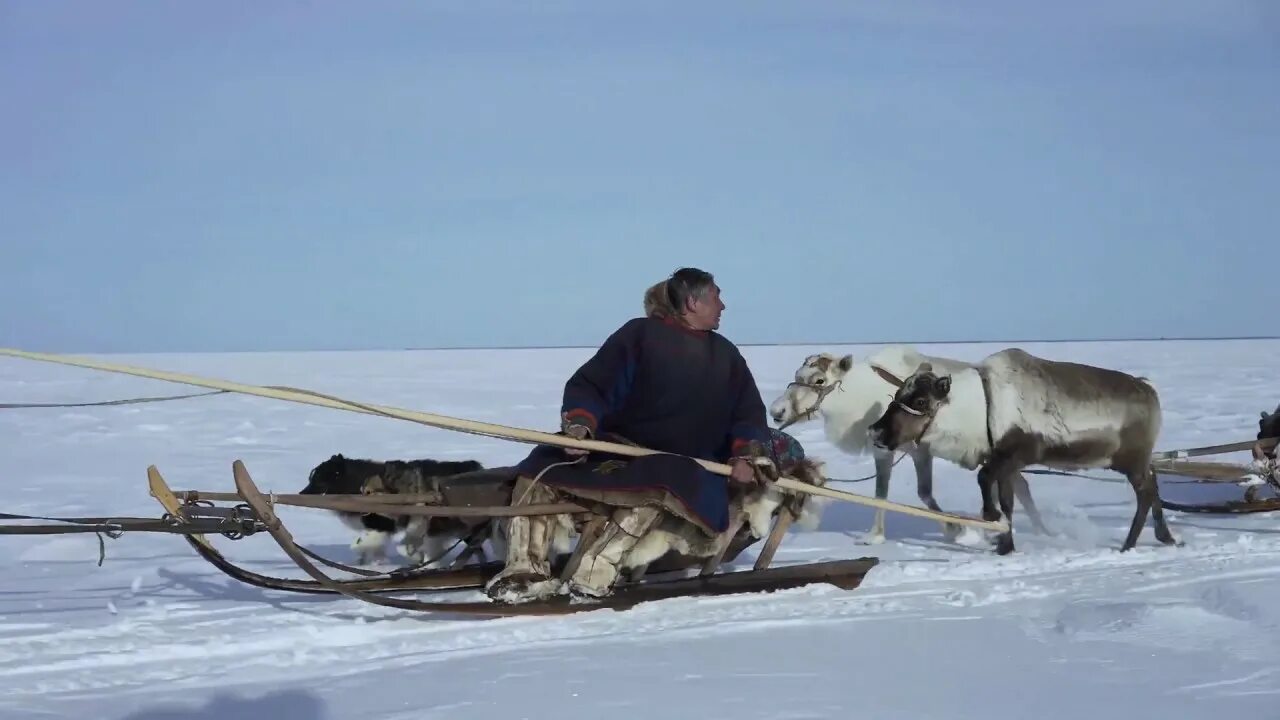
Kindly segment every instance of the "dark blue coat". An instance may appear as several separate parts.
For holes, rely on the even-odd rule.
[[[622,439],[649,449],[724,463],[733,457],[770,451],[772,439],[763,402],[751,372],[737,347],[716,332],[693,330],[668,318],[648,317],[629,320],[606,340],[597,352],[572,375],[565,385],[562,408],[564,422],[585,425],[596,439],[615,441]],[[545,483],[571,491],[575,487],[621,490],[665,489],[716,533],[727,529],[727,479],[706,470],[693,461],[661,455],[638,458],[592,453],[586,461],[573,466],[552,468],[541,478]],[[538,445],[518,467],[523,474],[535,475],[549,465],[568,459],[559,447]],[[626,467],[606,473],[599,472],[602,461],[626,460]]]

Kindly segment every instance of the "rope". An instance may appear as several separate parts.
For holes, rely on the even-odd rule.
[[[850,483],[848,484],[863,482],[876,478],[878,474],[873,472],[872,474],[862,477],[854,479],[842,479],[830,478],[825,481],[827,483]],[[890,470],[895,466],[905,457],[907,453],[904,450],[891,465]]]
[[[166,396],[142,397],[93,402],[73,403],[0,403],[0,409],[53,408],[64,408],[87,407],[109,406],[135,404],[183,399],[229,393],[229,390],[214,390],[216,391],[189,394]]]

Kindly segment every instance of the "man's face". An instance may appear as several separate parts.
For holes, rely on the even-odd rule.
[[[726,307],[720,298],[720,290],[718,286],[713,284],[703,299],[691,299],[685,317],[691,327],[701,330],[715,330],[719,328],[721,313]]]

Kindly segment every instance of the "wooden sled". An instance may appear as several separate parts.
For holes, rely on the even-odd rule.
[[[1243,500],[1214,503],[1181,503],[1162,499],[1162,505],[1166,509],[1182,512],[1212,514],[1242,514],[1280,511],[1280,468],[1272,456],[1280,438],[1267,438],[1257,440],[1161,453],[1153,456],[1152,469],[1159,474],[1195,478],[1198,482],[1235,484],[1244,488]],[[1198,461],[1186,459],[1241,451],[1250,450],[1255,461],[1250,464]],[[1275,495],[1267,498],[1258,498],[1259,492],[1264,487],[1269,487]]]
[[[232,466],[237,493],[174,492],[154,465],[148,468],[149,491],[165,509],[167,517],[186,524],[235,513],[260,525],[311,580],[278,578],[254,573],[227,560],[201,533],[183,535],[201,557],[232,578],[264,589],[319,594],[338,594],[378,605],[400,609],[478,616],[559,615],[605,608],[623,610],[644,602],[668,598],[778,591],[822,582],[852,591],[879,559],[873,557],[771,568],[772,558],[794,516],[785,504],[780,510],[752,571],[721,572],[719,566],[755,542],[738,531],[717,558],[665,558],[651,565],[643,577],[623,582],[612,595],[597,601],[583,602],[560,596],[546,601],[507,605],[486,600],[478,602],[435,602],[392,596],[393,592],[476,590],[501,569],[500,563],[484,563],[434,570],[366,574],[379,576],[337,580],[320,569],[308,555],[327,565],[346,568],[302,549],[275,513],[272,500],[262,494],[239,459]],[[477,508],[424,508],[397,506],[390,511],[475,515]],[[664,573],[689,569],[701,565],[698,576],[669,579],[651,579]],[[312,507],[327,507],[329,498],[291,498],[294,504]],[[373,502],[363,507],[387,508],[385,498],[364,497],[347,499],[358,504],[367,498]],[[242,504],[229,508],[212,506],[213,498],[228,500],[233,498]],[[576,554],[562,561],[556,570],[563,573],[577,558]],[[504,507],[501,514],[518,514]]]

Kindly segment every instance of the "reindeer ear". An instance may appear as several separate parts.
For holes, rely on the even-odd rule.
[[[951,385],[951,376],[943,376],[934,383],[934,391],[936,396],[940,398],[946,397],[949,392]]]
[[[839,359],[838,368],[843,372],[848,372],[851,368],[853,364],[853,358],[852,354],[848,354]]]

